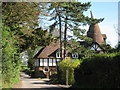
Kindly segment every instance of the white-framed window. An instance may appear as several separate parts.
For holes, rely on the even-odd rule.
[[[56,58],[61,58],[60,55],[60,51],[57,51],[56,54]]]
[[[72,58],[78,58],[79,57],[78,53],[76,54],[72,54]]]

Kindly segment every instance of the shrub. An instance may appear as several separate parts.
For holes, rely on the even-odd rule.
[[[84,58],[83,62],[81,64],[78,68],[75,69],[75,85],[74,83],[73,87],[86,88],[86,87],[91,88],[119,88],[120,86],[120,53],[117,54],[113,53],[114,54],[106,55],[107,54],[101,55],[95,55],[92,57],[88,58]]]
[[[56,73],[55,73],[51,75],[50,79],[50,83],[55,84],[60,84],[60,82],[58,78],[58,74]]]
[[[31,70],[29,69],[31,68],[27,68],[29,67],[25,65],[21,65],[21,71]]]
[[[63,84],[69,84],[69,85],[74,83],[75,79],[74,81],[74,69],[79,65],[81,61],[78,59],[65,58],[65,60],[61,61],[59,65],[59,69],[60,75],[61,79],[60,77],[60,82]]]

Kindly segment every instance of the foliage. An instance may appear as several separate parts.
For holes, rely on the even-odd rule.
[[[117,49],[113,48],[108,44],[107,45],[103,44],[101,44],[101,47],[103,47],[106,53],[113,53],[119,51]]]
[[[2,80],[3,78],[2,83],[3,87],[7,88],[12,87],[13,84],[19,81],[20,77],[19,78],[20,74],[20,66],[21,64],[18,51],[19,51],[19,47],[18,47],[14,44],[17,42],[12,36],[13,32],[9,32],[10,30],[10,28],[6,26],[3,26],[2,29],[3,29],[2,32],[2,44],[3,42],[2,47],[2,54],[3,52],[2,57],[2,67],[3,65],[2,70]]]
[[[35,49],[37,45],[42,45],[44,46],[50,42],[51,38],[45,29],[44,31],[43,29],[38,27],[38,16],[40,13],[40,6],[39,8],[40,3],[28,2],[3,2],[2,5],[2,19],[3,27],[2,25],[3,32],[2,30],[3,36],[2,40],[3,46],[2,44],[3,56],[3,72],[2,70],[3,78],[3,87],[7,88],[8,87],[12,87],[12,86],[15,82],[19,80],[20,76],[20,71],[21,61],[19,57],[20,57],[20,53],[28,49],[33,50],[31,49]],[[46,43],[43,43],[44,42]]]
[[[28,70],[31,68],[27,68],[29,67],[25,65],[21,65],[21,70],[19,71],[23,71]]]
[[[116,52],[120,52],[120,44],[118,44],[118,46],[113,50]]]
[[[44,45],[44,43],[40,43],[45,41],[47,43],[51,38],[48,34],[46,30],[41,30],[43,29],[39,27],[38,22],[39,17],[38,17],[41,12],[40,11],[40,3],[30,2],[4,2],[2,6],[2,16],[3,14],[2,19],[3,19],[2,21],[6,26],[10,27],[10,30],[14,31],[14,38],[19,42],[15,43],[20,47],[20,52],[21,52],[29,48],[35,49],[36,47],[36,45]]]
[[[72,30],[74,27],[75,26],[80,26],[88,23],[92,24],[90,23],[96,23],[94,22],[98,23],[102,21],[104,19],[96,19],[90,18],[84,15],[84,14],[82,13],[86,11],[90,8],[91,4],[90,2],[85,3],[77,2],[58,2],[60,3],[56,2],[54,2],[46,4],[48,5],[48,10],[47,10],[49,15],[52,15],[51,19],[50,20],[50,21],[54,21],[55,22],[51,25],[50,26],[50,30],[54,30],[54,28],[57,24],[58,26],[59,20],[59,15],[62,21],[62,25],[65,26],[66,18],[67,15],[67,22],[68,20],[67,25],[68,23],[67,27]]]
[[[67,57],[61,62],[60,62],[59,66],[62,71],[63,67],[64,69],[75,68],[80,64],[80,60],[78,59],[74,59],[72,60],[71,58]]]
[[[81,42],[74,40],[76,39],[72,39],[68,41],[67,45],[67,49],[65,50],[67,50],[71,53],[77,54],[76,53],[80,55],[79,57],[80,59],[85,57],[89,57],[95,54],[95,51],[89,49],[92,47],[88,46],[89,44],[88,44],[86,40],[84,44],[85,45],[80,45]],[[87,48],[86,46],[87,43]],[[90,43],[90,41],[88,42]]]
[[[73,59],[73,60],[70,58],[65,58],[65,60],[61,61],[59,65],[60,78],[61,76],[60,81],[63,85],[64,84],[66,83],[66,79],[68,79],[68,84],[73,84],[74,82],[74,69],[82,62],[78,59]],[[68,76],[66,72],[66,71],[68,71]]]
[[[1,14],[5,15],[1,18],[3,18],[3,21],[6,25],[11,26],[15,26],[16,24],[19,25],[23,26],[25,30],[22,32],[24,32],[28,33],[26,32],[29,28],[29,30],[33,28],[35,25],[36,24],[37,26],[38,22],[37,24],[38,20],[37,22],[38,18],[38,16],[40,12],[39,13],[40,8],[38,7],[39,5],[39,3],[35,3],[34,1],[34,3],[30,2],[3,2],[2,5],[2,11],[3,13]]]
[[[51,75],[50,78],[50,83],[55,84],[60,84],[61,83],[58,77],[58,73],[55,73]]]
[[[83,61],[77,69],[75,69],[75,85],[74,83],[73,88],[100,88],[119,88],[120,86],[120,76],[119,78],[120,74],[120,52],[118,53],[107,54],[103,54],[99,55],[101,54],[95,55],[93,56],[88,58],[84,58]]]
[[[34,61],[33,58],[34,51],[32,49],[28,49],[27,51],[28,57],[28,68],[30,68],[30,70],[33,70]]]

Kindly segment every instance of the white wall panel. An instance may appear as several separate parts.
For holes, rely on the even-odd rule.
[[[52,66],[52,59],[49,59],[49,66]]]
[[[44,66],[48,66],[47,59],[44,59]]]
[[[56,59],[53,59],[53,66],[56,66]]]

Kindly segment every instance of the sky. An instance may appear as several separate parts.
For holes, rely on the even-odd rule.
[[[106,34],[107,38],[106,42],[108,43],[106,44],[110,44],[113,48],[114,47],[118,44],[118,32],[117,34],[118,30],[117,32],[118,24],[118,2],[91,2],[92,6],[90,8],[86,13],[85,11],[85,15],[90,17],[90,11],[92,11],[94,18],[99,18],[97,19],[101,18],[105,18],[104,19],[100,24],[99,22],[99,26],[101,30],[102,35],[103,34]],[[84,27],[84,28],[88,30],[89,27],[88,26]]]

